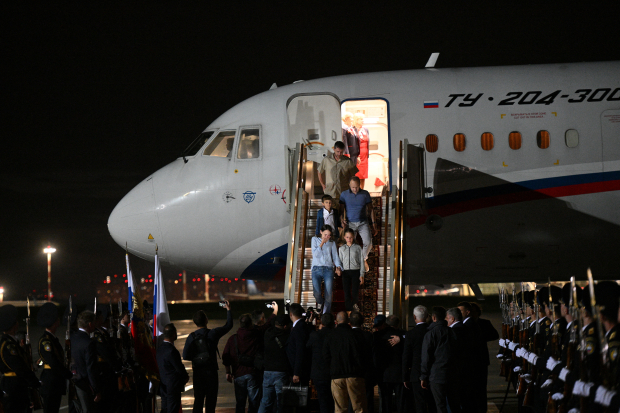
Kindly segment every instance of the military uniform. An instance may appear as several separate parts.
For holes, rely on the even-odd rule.
[[[608,346],[608,352],[607,357],[610,363],[610,371],[609,373],[612,380],[612,388],[617,391],[620,390],[620,324],[616,324],[613,328],[609,330],[605,336],[606,342]]]
[[[31,369],[31,364],[26,353],[13,336],[5,333],[14,327],[17,322],[17,309],[11,305],[6,305],[0,308],[0,331],[4,332],[0,339],[0,371],[3,375],[0,386],[0,389],[5,393],[2,399],[4,411],[13,413],[26,412],[28,411],[30,404],[28,388],[36,388],[40,387],[40,383],[33,371]]]

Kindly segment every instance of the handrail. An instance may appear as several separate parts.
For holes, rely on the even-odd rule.
[[[285,298],[291,299],[291,291],[293,287],[293,277],[295,273],[295,266],[298,258],[297,249],[297,238],[298,234],[297,227],[298,207],[299,205],[298,196],[298,192],[300,188],[301,179],[300,175],[303,173],[302,168],[304,156],[304,151],[301,145],[297,142],[295,151],[293,152],[298,154],[298,159],[295,166],[296,180],[296,186],[294,189],[295,196],[291,193],[291,200],[294,200],[293,211],[291,218],[291,223],[289,227],[291,230],[291,238],[289,242],[289,250],[287,254],[289,268],[288,275],[288,283],[286,287],[286,291]],[[291,192],[293,192],[292,187]]]
[[[388,257],[388,247],[389,243],[388,239],[389,235],[389,193],[390,192],[386,191],[385,198],[385,207],[384,230],[384,246],[383,279],[383,314],[385,314],[387,306],[386,300],[387,294],[387,279],[388,273],[387,269]]]
[[[302,286],[305,264],[304,262],[305,258],[306,243],[307,233],[307,223],[309,208],[309,201],[310,197],[307,192],[303,191],[302,194],[303,205],[302,206],[302,223],[300,228],[301,236],[301,264],[297,269],[299,274],[298,278],[297,303],[301,303],[302,291]]]

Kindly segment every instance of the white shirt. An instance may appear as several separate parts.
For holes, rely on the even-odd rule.
[[[471,317],[467,317],[467,318],[463,320],[463,324],[464,323]]]
[[[334,210],[328,211],[324,208],[323,207],[324,223],[326,225],[330,225],[335,232],[336,229],[334,217]]]
[[[293,322],[293,327],[295,327],[295,326],[300,319],[297,319],[297,320]]]
[[[449,327],[452,328],[459,323],[461,323],[460,321],[456,321]]]

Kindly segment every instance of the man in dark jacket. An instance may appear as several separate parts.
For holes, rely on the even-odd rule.
[[[425,389],[430,388],[433,395],[438,413],[448,413],[446,401],[448,401],[452,413],[460,413],[460,403],[458,393],[458,384],[456,374],[456,363],[455,359],[456,349],[456,341],[453,333],[446,323],[446,310],[442,307],[433,307],[432,314],[433,323],[429,327],[422,344],[421,374],[420,375],[421,387]]]
[[[97,403],[101,402],[103,386],[97,364],[97,347],[95,341],[91,340],[90,335],[95,329],[95,314],[88,309],[79,314],[77,322],[79,330],[71,335],[71,356],[77,373],[75,382],[77,395],[81,405],[83,412],[95,412],[97,409]]]
[[[273,327],[271,327],[264,333],[264,364],[263,385],[263,393],[259,409],[259,413],[271,413],[274,409],[274,404],[277,405],[276,413],[283,413],[282,387],[289,383],[289,376],[291,369],[286,352],[288,342],[290,334],[290,317],[282,313],[282,315],[277,316]]]
[[[249,406],[248,413],[256,413],[260,404],[260,392],[258,372],[254,367],[254,360],[257,354],[263,347],[263,338],[264,332],[271,323],[266,322],[259,326],[253,326],[252,314],[244,314],[239,318],[240,326],[236,334],[232,335],[227,342],[222,355],[222,359],[223,363],[226,368],[226,380],[234,384],[236,402],[236,412],[241,413],[245,412],[246,401],[249,401]],[[274,301],[272,304],[273,313],[269,321],[277,315],[278,307]]]
[[[334,329],[334,318],[332,313],[326,313],[321,316],[321,325],[319,330],[311,332],[306,347],[311,350],[312,358],[310,377],[316,388],[321,413],[334,413],[334,402],[331,391],[331,380],[329,366],[323,358],[323,346],[326,339]]]
[[[292,370],[293,377],[292,378],[293,383],[301,383],[306,386],[309,381],[310,359],[306,355],[306,346],[309,336],[309,329],[303,318],[303,309],[300,304],[294,303],[290,307],[290,318],[293,324],[290,335],[286,351]]]
[[[348,399],[350,398],[354,412],[359,413],[367,411],[367,406],[365,394],[364,363],[369,361],[363,359],[363,347],[362,336],[354,333],[348,323],[348,316],[346,312],[340,312],[337,316],[337,326],[334,330],[326,339],[323,348],[323,357],[326,364],[330,366],[331,388],[335,404],[335,413],[346,412],[348,409]]]
[[[163,332],[163,342],[157,349],[157,353],[156,357],[161,380],[161,389],[166,401],[167,411],[171,413],[179,411],[181,406],[181,394],[185,389],[185,385],[189,380],[189,376],[181,360],[180,354],[174,345],[177,338],[177,331],[173,323],[165,325]]]
[[[200,310],[194,316],[193,321],[199,329],[189,335],[185,343],[183,354],[183,360],[192,360],[193,379],[194,387],[194,396],[193,413],[203,413],[203,405],[208,413],[215,413],[219,383],[218,376],[218,365],[216,356],[216,352],[219,340],[231,330],[233,325],[232,313],[230,307],[230,303],[226,300],[224,307],[227,311],[227,320],[224,326],[212,329],[207,329],[208,319],[204,311]]]
[[[406,333],[404,350],[403,351],[403,378],[404,386],[412,390],[415,406],[416,413],[436,413],[433,397],[430,390],[422,388],[420,384],[422,349],[422,344],[429,326],[426,320],[428,316],[428,311],[426,307],[422,306],[416,306],[413,312],[415,323],[415,327]]]
[[[379,384],[382,412],[389,413],[394,409],[392,409],[393,393],[396,398],[397,411],[402,412],[406,411],[405,398],[403,392],[402,367],[402,356],[404,344],[401,340],[396,345],[391,345],[389,341],[392,336],[402,337],[405,333],[398,328],[400,321],[396,315],[389,315],[385,323],[386,327],[374,333],[375,363],[379,380]]]
[[[481,335],[481,338],[484,343],[482,347],[483,354],[482,355],[483,359],[481,359],[487,363],[482,366],[477,367],[481,369],[480,376],[480,382],[477,395],[476,395],[475,399],[478,403],[478,409],[479,413],[487,413],[487,390],[488,368],[490,364],[490,357],[487,342],[499,340],[499,333],[492,324],[490,320],[481,318],[482,310],[478,304],[474,302],[470,302],[471,310],[471,316],[477,323],[479,327]]]
[[[370,413],[374,413],[374,389],[377,384],[377,372],[374,363],[374,345],[373,336],[370,332],[363,330],[364,316],[358,312],[352,312],[350,316],[350,324],[355,334],[360,335],[363,345],[363,360],[369,360],[369,362],[362,364],[365,369],[364,373],[367,407],[367,411]]]
[[[448,309],[446,317],[447,325],[451,328],[456,340],[456,375],[459,377],[466,377],[473,372],[476,367],[471,356],[475,347],[475,338],[471,336],[471,331],[462,324],[462,314],[458,307]],[[459,395],[459,399],[461,403],[461,408],[463,413],[474,413],[477,408],[477,402],[473,396],[475,388],[474,384],[469,380],[464,380],[458,385]]]

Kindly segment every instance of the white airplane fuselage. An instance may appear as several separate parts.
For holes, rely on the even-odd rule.
[[[117,243],[139,257],[152,261],[157,244],[161,262],[218,277],[260,279],[283,277],[289,232],[290,215],[282,193],[287,186],[285,147],[301,141],[297,136],[291,136],[287,106],[293,97],[315,94],[332,95],[341,102],[354,99],[381,99],[388,103],[390,183],[396,180],[399,141],[407,139],[409,143],[424,144],[428,134],[438,135],[438,151],[426,153],[426,178],[434,191],[428,199],[428,214],[443,217],[443,228],[430,230],[423,219],[409,222],[420,245],[407,245],[408,250],[419,258],[416,279],[439,282],[474,282],[525,279],[534,271],[566,270],[553,259],[550,266],[540,265],[541,259],[528,251],[547,244],[551,251],[563,251],[562,228],[571,227],[560,215],[553,228],[539,229],[536,219],[520,224],[519,215],[525,216],[547,201],[560,201],[563,206],[598,223],[592,234],[581,228],[568,242],[600,238],[618,248],[620,221],[620,62],[404,71],[350,75],[301,82],[272,89],[241,102],[216,119],[206,130],[237,130],[231,158],[202,155],[204,146],[195,155],[179,158],[150,175],[123,198],[111,214],[107,227]],[[256,159],[237,159],[240,127],[260,127],[260,157]],[[544,150],[537,145],[537,132],[548,131],[551,145]],[[509,148],[509,133],[520,132],[523,142],[518,150]],[[489,151],[481,148],[481,135],[492,132],[495,146]],[[465,134],[466,149],[458,153],[453,145],[454,134]],[[325,145],[332,143],[327,130]],[[494,267],[481,263],[487,258]],[[578,134],[576,147],[573,131]]]

